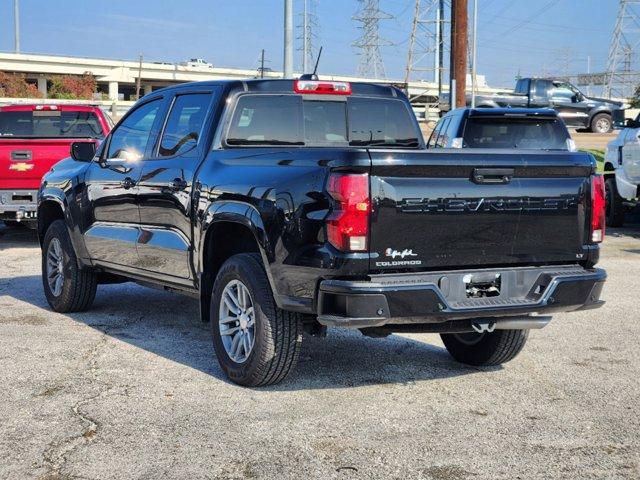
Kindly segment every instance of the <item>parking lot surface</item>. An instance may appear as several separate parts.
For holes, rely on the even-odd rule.
[[[41,288],[39,248],[33,231],[0,227],[0,479],[245,478],[421,478],[434,480],[517,478],[640,478],[640,306],[640,222],[608,233],[600,263],[610,274],[602,296],[608,303],[600,310],[558,315],[545,330],[533,331],[521,356],[500,368],[470,368],[454,363],[436,335],[394,335],[385,339],[370,339],[356,332],[332,331],[326,339],[306,338],[301,361],[293,377],[279,385],[263,389],[246,389],[227,383],[216,362],[207,327],[199,323],[195,300],[130,284],[101,286],[92,311],[64,316],[49,311]]]

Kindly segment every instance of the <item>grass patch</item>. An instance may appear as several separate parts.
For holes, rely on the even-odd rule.
[[[580,149],[580,151],[586,152],[591,154],[595,157],[597,164],[597,171],[600,173],[604,173],[604,157],[605,153],[604,150],[596,149]]]

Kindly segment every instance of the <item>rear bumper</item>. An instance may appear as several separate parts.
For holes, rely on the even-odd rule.
[[[638,192],[640,187],[638,182],[633,180],[628,177],[623,167],[616,168],[615,174],[616,184],[619,194],[622,198],[630,201],[638,197]]]
[[[10,220],[19,221],[35,219],[37,210],[37,198],[38,190],[14,190],[4,189],[0,191],[0,220]]]
[[[545,267],[478,270],[371,276],[369,281],[324,280],[320,285],[318,301],[318,320],[322,325],[355,328],[378,327],[393,324],[431,324],[479,318],[522,317],[585,309],[598,308],[604,303],[599,297],[607,274],[601,269],[586,269],[576,266],[560,267]],[[465,276],[479,274],[495,273],[502,277],[502,285],[498,296],[479,298],[467,298]]]

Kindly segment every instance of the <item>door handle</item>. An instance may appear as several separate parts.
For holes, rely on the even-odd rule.
[[[135,180],[134,180],[130,177],[126,177],[126,178],[122,180],[121,185],[123,188],[128,190],[129,189],[135,186],[136,184]]]
[[[473,171],[473,181],[478,184],[506,184],[510,182],[514,174],[514,168],[475,168]]]
[[[182,191],[186,189],[188,185],[187,186],[187,182],[183,179],[179,178],[175,178],[175,179],[171,181],[169,185],[172,191]]]

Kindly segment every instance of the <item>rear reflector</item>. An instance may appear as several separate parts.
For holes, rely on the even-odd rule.
[[[591,226],[591,241],[595,243],[599,243],[603,241],[605,233],[605,211],[606,207],[605,198],[605,188],[604,177],[600,175],[593,175],[591,182],[591,205],[592,209]]]
[[[341,95],[351,95],[351,84],[347,82],[319,81],[311,80],[296,80],[294,83],[294,92],[302,94],[318,94]]]
[[[327,236],[330,243],[341,251],[367,251],[370,206],[369,193],[369,178],[367,174],[332,174],[329,179],[327,190],[336,203],[332,212],[327,221]]]

